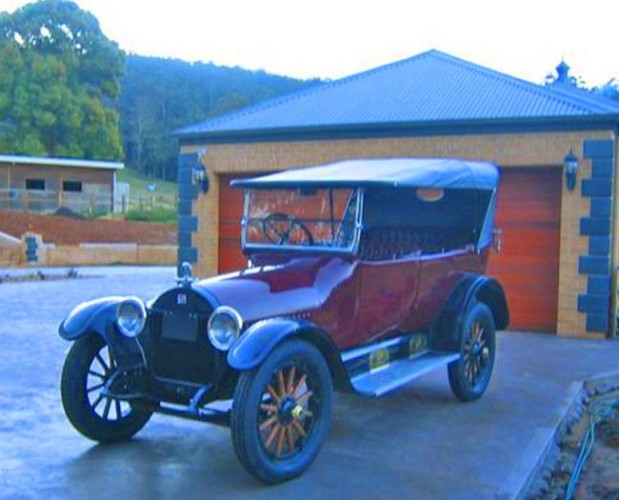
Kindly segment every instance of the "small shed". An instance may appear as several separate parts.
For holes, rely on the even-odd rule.
[[[503,230],[503,252],[492,257],[489,271],[504,284],[512,313],[511,329],[592,338],[612,337],[614,330],[615,287],[618,247],[616,210],[619,101],[571,87],[567,64],[557,66],[558,80],[552,85],[536,85],[433,49],[411,58],[286,96],[178,131],[182,150],[179,161],[180,218],[179,227],[179,259],[196,262],[199,275],[210,275],[244,267],[245,262],[239,248],[239,221],[242,209],[242,192],[229,187],[230,180],[250,175],[355,158],[426,157],[449,157],[491,161],[502,169],[496,225]],[[205,167],[210,185],[208,193],[198,195],[192,184],[192,170],[198,161]]]
[[[0,210],[39,212],[53,212],[63,206],[79,213],[86,211],[109,212],[113,210],[114,203],[116,172],[124,167],[123,163],[104,161],[96,161],[58,158],[0,155]]]

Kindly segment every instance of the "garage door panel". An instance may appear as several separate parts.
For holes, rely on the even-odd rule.
[[[559,232],[552,230],[539,230],[529,231],[507,230],[503,232],[500,257],[516,255],[524,256],[531,255],[540,256],[547,260],[551,260],[558,257],[557,248],[557,242],[559,239]],[[499,258],[498,261],[501,262],[506,259]]]
[[[526,221],[531,224],[541,223],[545,222],[553,224],[555,222],[551,214],[547,213],[549,207],[547,205],[523,200],[514,200],[517,202],[525,203],[525,206],[507,209],[496,220],[498,226],[505,225],[519,226],[518,221]]]
[[[536,297],[524,298],[522,295],[513,297],[509,302],[510,307],[519,313],[514,315],[512,319],[516,320],[526,315],[530,317],[535,316],[540,316],[545,317],[547,310],[552,304],[552,296],[540,293]]]
[[[224,223],[220,222],[219,231],[219,235],[220,239],[233,239],[240,243],[239,229],[240,223],[237,221],[233,223],[225,222]]]
[[[239,188],[233,188],[229,186],[231,180],[255,176],[257,174],[235,174],[231,175],[221,175],[219,178],[219,225],[218,272],[223,273],[246,268],[246,259],[241,250],[240,231],[240,222],[243,211],[243,198],[244,190]]]
[[[519,310],[518,314],[511,317],[510,325],[510,329],[530,330],[529,324],[534,323],[537,325],[538,331],[545,331],[541,325],[553,325],[556,329],[556,324],[554,320],[548,317],[546,313],[550,303],[542,301],[537,302],[531,301],[524,301],[512,300],[509,304],[510,309]]]
[[[532,287],[535,286],[535,301],[545,296],[551,297],[549,301],[553,302],[556,295],[556,291],[552,285],[548,284],[534,284],[530,278],[521,278],[514,276],[509,279],[511,284],[510,289],[511,295],[519,297],[523,296],[526,298],[527,294],[530,294]]]
[[[531,264],[540,263],[546,266],[555,264],[559,261],[555,256],[551,259],[546,258],[545,252],[555,250],[551,247],[547,248],[541,247],[529,248],[513,248],[508,251],[501,250],[501,256],[502,262],[493,264],[497,266],[510,265],[514,265],[521,269],[523,264]],[[543,271],[548,272],[545,268]]]
[[[503,246],[500,253],[503,258],[510,257],[519,258],[517,257],[526,258],[530,257],[533,258],[541,258],[545,262],[549,262],[553,259],[547,257],[548,252],[552,252],[556,249],[555,246],[545,242],[537,242],[531,245],[507,246]]]
[[[561,170],[557,168],[531,168],[527,169],[503,169],[501,176],[496,221],[496,227],[503,230],[501,253],[491,255],[488,273],[500,281],[507,294],[511,316],[510,329],[556,332],[557,314],[560,225]]]
[[[558,259],[547,259],[542,255],[528,255],[524,253],[503,254],[503,262],[494,264],[489,268],[492,270],[500,270],[501,273],[508,274],[510,273],[522,275],[529,275],[534,272],[549,275],[559,274],[556,271],[552,272],[549,267],[558,265]]]

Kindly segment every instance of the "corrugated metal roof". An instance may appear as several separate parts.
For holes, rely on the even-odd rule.
[[[483,67],[436,50],[431,50],[414,57],[269,101],[249,108],[179,130],[179,136],[187,136],[284,129],[348,126],[353,125],[369,126],[383,124],[449,122],[480,120],[512,120],[575,117],[619,116],[619,103],[610,99],[601,99],[584,92],[574,92],[538,85]]]
[[[107,169],[118,170],[124,168],[124,164],[120,162],[86,160],[63,158],[39,157],[35,157],[11,155],[0,155],[0,163],[5,163],[19,165],[41,165],[48,166],[69,167],[84,168]]]

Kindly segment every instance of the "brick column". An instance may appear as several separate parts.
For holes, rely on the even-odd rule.
[[[586,140],[583,144],[584,157],[591,160],[592,170],[591,178],[582,180],[582,196],[591,198],[590,215],[580,218],[580,234],[589,238],[588,253],[579,258],[578,267],[579,273],[587,276],[587,291],[578,295],[577,310],[586,315],[586,331],[608,334],[610,328],[612,271],[611,267],[613,186],[614,172],[614,142],[610,140]]]
[[[178,172],[177,176],[178,184],[178,210],[179,214],[178,223],[178,243],[177,266],[180,272],[180,266],[183,262],[196,263],[198,259],[198,251],[192,244],[192,233],[196,231],[198,227],[198,218],[193,215],[193,200],[197,198],[198,194],[198,188],[193,184],[192,177],[192,169],[199,161],[199,156],[195,153],[186,153],[178,155]]]

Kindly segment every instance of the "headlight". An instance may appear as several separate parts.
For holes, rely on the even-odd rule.
[[[146,309],[143,301],[136,297],[130,297],[120,302],[117,309],[116,320],[117,325],[121,333],[128,338],[135,338],[143,331],[146,321]]]
[[[208,337],[213,346],[220,350],[224,351],[229,349],[235,340],[239,337],[243,322],[239,313],[233,308],[225,306],[221,306],[215,309],[208,322]]]

